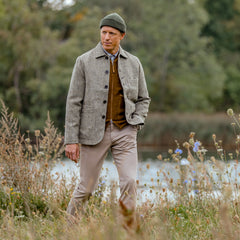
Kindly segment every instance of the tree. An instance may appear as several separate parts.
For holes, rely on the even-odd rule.
[[[221,97],[225,76],[221,67],[217,62],[213,53],[207,50],[208,39],[200,36],[202,26],[207,22],[208,17],[205,11],[196,2],[190,3],[184,0],[164,1],[156,1],[152,0],[147,4],[143,3],[142,7],[143,11],[140,21],[135,26],[135,32],[140,40],[136,45],[136,53],[144,62],[146,74],[149,84],[150,94],[152,98],[152,110],[164,111],[177,110],[185,111],[206,110],[213,110],[215,100]]]
[[[1,29],[0,34],[1,56],[3,63],[2,71],[0,74],[0,82],[7,87],[7,91],[3,94],[8,104],[15,107],[15,111],[19,112],[23,111],[27,111],[25,104],[28,101],[25,101],[29,93],[25,83],[31,78],[43,78],[44,71],[50,62],[55,53],[55,49],[56,34],[52,32],[44,26],[41,14],[37,11],[31,11],[26,1],[27,0],[20,0],[18,1],[3,1],[5,7],[3,15],[0,20]]]
[[[212,38],[212,40],[208,47],[214,50],[219,62],[225,70],[226,76],[226,80],[224,86],[224,94],[222,98],[217,107],[217,108],[221,110],[228,107],[235,107],[239,106],[240,102],[239,92],[240,68],[239,60],[240,58],[240,30],[239,26],[240,22],[240,0],[220,0],[216,1],[206,0],[204,5],[209,14],[209,20],[203,28],[202,35],[207,36]]]

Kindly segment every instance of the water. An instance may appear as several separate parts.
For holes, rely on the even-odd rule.
[[[191,164],[185,159],[180,163],[174,162],[166,162],[158,160],[155,153],[151,152],[150,155],[146,153],[144,159],[140,157],[138,168],[137,183],[138,181],[138,195],[137,202],[142,203],[147,201],[156,202],[161,198],[167,198],[168,201],[175,201],[175,195],[172,186],[177,186],[177,184],[181,185],[185,187],[194,186],[194,183],[196,176],[201,176],[201,163]],[[206,183],[210,183],[213,187],[212,195],[216,197],[220,196],[220,190],[225,183],[231,183],[240,184],[239,174],[240,176],[240,163],[233,161],[227,163],[219,162],[217,166],[209,161],[205,161],[204,164]],[[110,187],[113,182],[118,183],[118,175],[116,167],[110,157],[104,163],[102,168],[101,177],[106,185],[106,198],[110,191]],[[62,175],[70,182],[73,175],[79,176],[79,168],[77,164],[68,159],[63,159],[62,161],[56,164],[52,171],[53,175],[57,172]],[[119,198],[120,193],[118,187],[117,191],[117,195]],[[194,189],[188,193],[190,194],[194,194]],[[180,171],[184,169],[186,171]]]

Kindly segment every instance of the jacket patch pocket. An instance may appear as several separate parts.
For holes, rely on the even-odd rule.
[[[80,138],[90,139],[95,126],[95,120],[94,109],[86,108],[84,109],[83,109],[81,114],[80,131]]]

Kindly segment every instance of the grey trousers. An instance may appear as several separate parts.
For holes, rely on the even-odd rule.
[[[120,193],[120,198],[121,204],[127,209],[131,211],[135,209],[136,201],[136,188],[137,166],[138,162],[137,147],[137,128],[134,126],[128,125],[122,129],[118,129],[114,124],[109,124],[105,131],[102,141],[96,145],[81,145],[80,156],[80,182],[76,188],[70,201],[67,209],[67,213],[73,216],[77,215],[84,201],[88,199],[88,198],[94,190],[97,184],[104,160],[106,158],[109,148],[111,152],[116,165],[119,177]]]

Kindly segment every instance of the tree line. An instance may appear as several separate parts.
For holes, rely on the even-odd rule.
[[[0,0],[0,97],[12,111],[16,112],[23,130],[41,128],[49,110],[51,117],[58,128],[64,129],[65,103],[72,70],[77,56],[94,47],[100,39],[99,28],[99,20],[109,12],[118,12],[127,21],[127,34],[122,45],[125,49],[138,56],[143,65],[151,99],[150,112],[211,112],[224,111],[229,107],[238,108],[240,101],[240,5],[240,0],[147,0],[117,0],[113,1],[103,0],[76,0],[72,6],[64,5],[64,1],[58,1],[59,6],[46,0]]]

